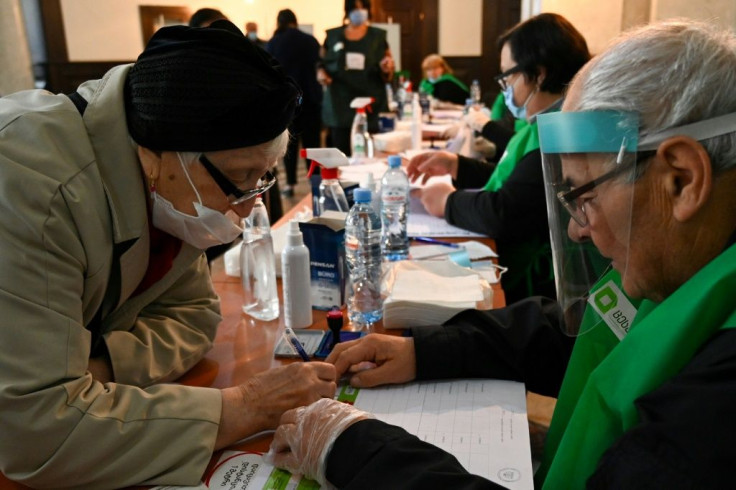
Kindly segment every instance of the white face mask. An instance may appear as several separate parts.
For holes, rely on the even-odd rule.
[[[181,155],[176,153],[186,176],[196,195],[199,202],[193,202],[197,216],[188,215],[176,209],[173,204],[158,194],[154,189],[150,190],[153,202],[152,217],[154,227],[172,235],[193,246],[203,250],[216,245],[229,243],[242,233],[242,229],[240,228],[221,212],[214,210],[203,205],[200,196],[190,178]]]

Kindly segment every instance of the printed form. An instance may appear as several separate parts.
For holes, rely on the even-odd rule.
[[[453,454],[469,472],[485,477],[510,489],[533,489],[533,475],[529,434],[526,412],[526,392],[523,383],[499,380],[472,379],[422,382],[369,389],[342,388],[338,399],[347,401],[351,399],[357,408],[373,413],[378,419],[401,427],[425,441]]]

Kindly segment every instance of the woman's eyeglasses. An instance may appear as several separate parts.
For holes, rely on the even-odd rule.
[[[231,206],[238,205],[259,195],[265,192],[273,186],[276,182],[276,176],[268,171],[260,178],[256,188],[245,190],[240,189],[234,184],[215,166],[210,162],[203,153],[199,159],[201,163],[227,198]]]
[[[509,86],[507,82],[508,77],[514,74],[522,71],[522,68],[518,65],[517,65],[505,71],[498,75],[494,77],[494,80],[499,83],[501,89],[505,91]]]

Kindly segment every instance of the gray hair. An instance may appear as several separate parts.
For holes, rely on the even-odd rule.
[[[288,129],[277,136],[272,140],[256,145],[247,148],[248,150],[255,153],[257,157],[268,162],[274,162],[285,154],[290,137]],[[189,163],[197,161],[203,152],[179,152],[184,162]]]
[[[646,134],[736,112],[736,38],[733,32],[720,30],[706,24],[689,20],[676,20],[652,24],[624,33],[604,52],[593,60],[580,76],[581,96],[575,111],[600,110],[631,111],[640,113],[640,133]],[[711,159],[715,172],[736,168],[736,132],[701,141]]]

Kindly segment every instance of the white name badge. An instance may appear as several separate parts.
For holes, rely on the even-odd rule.
[[[365,55],[361,53],[351,52],[346,52],[346,70],[364,70],[365,66]]]
[[[608,281],[599,289],[591,293],[588,302],[591,306],[600,316],[605,322],[620,341],[626,336],[633,321],[636,315],[637,311],[628,299],[613,281]]]

